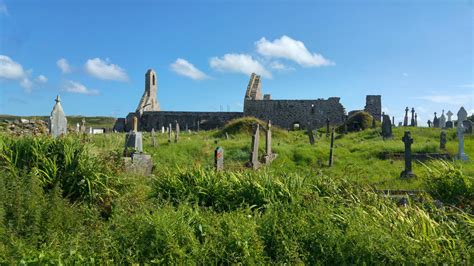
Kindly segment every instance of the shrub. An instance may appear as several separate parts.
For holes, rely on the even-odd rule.
[[[347,125],[347,131],[350,132],[355,132],[371,128],[372,124],[373,118],[369,113],[363,111],[359,111],[349,116],[345,124]],[[338,133],[339,132],[343,132],[344,130],[344,125],[341,126],[337,128]],[[381,124],[378,121],[377,124]]]

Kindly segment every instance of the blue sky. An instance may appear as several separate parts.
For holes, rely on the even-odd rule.
[[[443,109],[456,113],[462,104],[471,115],[474,109],[474,82],[473,1],[191,1],[55,1],[0,0],[0,114],[45,115],[50,113],[56,94],[60,94],[66,115],[102,115],[122,117],[135,109],[143,92],[145,71],[151,67],[158,73],[158,98],[162,110],[218,111],[222,110],[241,111],[249,75],[253,70],[263,76],[263,92],[272,94],[272,99],[312,99],[338,96],[347,111],[364,108],[366,94],[381,94],[384,110],[401,122],[405,106],[416,107],[421,124]]]

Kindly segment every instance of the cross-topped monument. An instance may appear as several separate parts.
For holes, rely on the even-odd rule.
[[[458,142],[458,152],[457,159],[461,160],[466,161],[468,160],[468,156],[465,154],[464,149],[464,135],[463,137],[464,132],[464,128],[463,123],[467,118],[467,113],[463,106],[461,107],[457,114],[458,120],[457,130]]]
[[[415,125],[415,111],[414,107],[412,107],[411,112],[411,122],[410,126],[414,127]]]
[[[408,113],[409,109],[407,106],[405,110],[405,115],[403,125],[404,127],[408,126]]]
[[[53,109],[49,118],[49,128],[50,134],[54,137],[59,137],[59,136],[67,134],[67,120],[64,112],[60,102],[61,102],[60,97],[58,94],[55,100],[56,104],[54,105]]]
[[[412,161],[411,146],[413,143],[413,139],[411,136],[410,131],[405,131],[405,133],[402,139],[405,145],[405,170],[401,172],[401,177],[404,178],[408,178],[417,176],[412,172]]]

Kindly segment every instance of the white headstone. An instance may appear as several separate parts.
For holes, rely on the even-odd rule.
[[[462,128],[462,122],[466,120],[467,118],[467,111],[463,108],[465,107],[461,107],[457,114],[458,126],[459,127],[461,126]]]
[[[453,113],[449,110],[447,113],[448,120],[446,121],[451,121],[451,116],[452,118]]]
[[[58,136],[67,134],[67,120],[60,102],[60,98],[58,94],[56,98],[56,103],[52,110],[51,115],[49,119],[49,128],[50,134],[54,137],[60,137]]]

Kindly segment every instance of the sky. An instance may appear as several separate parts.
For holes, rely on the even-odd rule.
[[[0,114],[25,115],[48,115],[52,109],[56,95],[60,94],[65,114],[70,115],[125,117],[127,113],[135,111],[144,90],[144,75],[149,68],[154,69],[158,76],[158,100],[163,111],[242,111],[244,94],[252,71],[262,76],[263,93],[272,95],[272,99],[311,99],[339,97],[347,111],[364,109],[366,94],[382,95],[383,110],[398,122],[403,120],[405,106],[415,107],[421,125],[433,119],[433,113],[451,110],[455,115],[462,105],[471,115],[474,111],[474,31],[473,0],[459,1],[374,1],[244,1],[222,0],[192,1],[100,0],[73,1],[46,0],[40,1],[18,0],[0,0]]]

